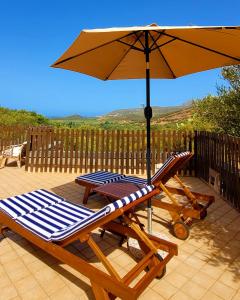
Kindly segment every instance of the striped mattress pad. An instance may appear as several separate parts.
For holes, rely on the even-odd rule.
[[[147,185],[146,186],[127,196],[112,203],[107,205],[98,211],[94,211],[84,206],[75,204],[49,191],[42,189],[20,195],[7,198],[0,201],[0,210],[8,215],[16,222],[36,235],[47,241],[60,241],[65,239],[89,225],[94,223],[105,216],[120,208],[125,206],[151,192],[155,187]]]
[[[81,180],[94,184],[99,185],[111,183],[119,181],[124,182],[129,182],[141,185],[142,184],[147,184],[147,180],[136,176],[129,176],[122,174],[105,171],[98,171],[96,172],[90,173],[80,176],[79,176],[75,179],[80,180]],[[187,151],[186,152],[182,152],[175,154],[170,155],[163,164],[151,178],[151,184],[155,183],[159,180],[161,180],[161,177],[172,162],[178,158],[184,157],[190,154],[190,153],[191,152]]]

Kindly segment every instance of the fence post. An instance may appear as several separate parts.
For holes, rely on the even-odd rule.
[[[31,134],[32,128],[27,128],[26,141],[27,142],[26,149],[25,167],[25,171],[28,171],[29,162],[29,158],[31,145]]]
[[[198,132],[196,131],[194,131],[194,167],[195,177],[199,176],[198,175]]]

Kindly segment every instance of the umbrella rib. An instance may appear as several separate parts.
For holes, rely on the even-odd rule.
[[[140,38],[141,35],[138,35],[136,39],[132,45],[125,43],[123,43],[129,46],[129,48],[124,54],[121,59],[120,59],[116,65],[111,71],[105,78],[104,80],[107,80],[116,69],[119,65],[129,52],[131,50],[137,48],[138,52],[140,49],[134,46]],[[117,41],[121,43],[123,42],[119,40],[115,40]]]
[[[163,59],[171,73],[174,79],[175,77],[176,79],[176,76],[173,71],[164,55],[163,54],[160,48],[158,47],[155,48],[158,50],[160,55]],[[156,44],[156,42],[150,32],[150,35],[153,41],[153,44]]]
[[[226,58],[230,58],[239,62],[240,62],[240,58],[234,57],[216,50],[203,46],[187,40],[180,38],[176,36],[171,35],[164,32],[162,32],[162,34],[169,37],[174,38],[178,40],[186,43],[203,49],[217,54],[223,56],[228,57]],[[155,30],[153,30],[156,32],[159,32]]]
[[[102,47],[103,47],[116,41],[119,41],[119,39],[114,39],[114,40],[107,42],[96,47],[85,51],[81,53],[77,54],[62,60],[53,64],[52,66],[56,66],[60,64],[75,58],[90,52]],[[135,33],[135,32],[134,30],[134,32],[129,33],[129,34],[124,35],[126,36],[121,37],[121,39],[129,36]],[[136,32],[139,32],[141,30],[136,31]]]
[[[144,52],[144,50],[139,48],[127,43],[120,40],[116,40],[119,42],[130,47],[132,49],[139,51]]]
[[[145,47],[140,38],[140,35],[139,37],[135,31],[134,34],[139,42],[140,42],[143,48],[144,50],[145,48]]]
[[[162,44],[159,45],[155,44],[158,45],[154,48],[152,48],[152,52],[153,51],[166,45],[176,40],[176,38],[174,38]]]
[[[154,40],[153,41],[153,42],[150,48],[151,51],[153,51],[157,48],[152,48],[159,39],[160,38],[162,34],[165,30],[161,31],[163,32],[157,32],[159,33],[158,37]]]

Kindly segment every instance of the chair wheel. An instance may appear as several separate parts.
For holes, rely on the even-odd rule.
[[[160,273],[157,274],[156,278],[159,279],[163,278],[163,277],[166,273],[166,264],[162,269]],[[156,254],[156,257],[161,261],[163,261],[163,259],[160,254]],[[148,266],[147,266],[145,270],[147,272],[150,270]]]
[[[155,277],[158,279],[164,278],[163,277],[166,273],[166,264],[162,269],[160,273]],[[158,253],[157,252],[156,256],[160,261],[164,261],[163,260],[162,256]]]
[[[198,204],[201,210],[200,215],[200,219],[202,220],[206,218],[207,214],[207,209],[203,206],[205,205],[199,204]]]
[[[181,221],[178,221],[173,224],[173,232],[176,237],[182,240],[186,240],[188,238],[189,234],[189,228],[185,223]]]
[[[207,216],[207,211],[208,210],[204,209],[200,212],[200,219],[202,220],[206,218]]]

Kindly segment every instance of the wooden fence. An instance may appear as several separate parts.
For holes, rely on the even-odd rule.
[[[0,151],[4,150],[8,145],[17,144],[27,141],[27,149],[25,167],[26,171],[53,172],[74,172],[79,173],[92,172],[103,169],[111,171],[129,174],[141,174],[145,173],[146,167],[146,132],[138,130],[98,130],[60,129],[45,127],[35,127],[31,128],[16,126],[12,127],[8,126],[0,126]],[[164,161],[170,152],[189,150],[195,153],[194,158],[184,170],[182,170],[182,174],[195,175],[203,179],[208,182],[209,178],[209,170],[212,169],[219,173],[220,181],[219,193],[236,208],[240,211],[240,138],[206,132],[166,131],[152,131],[151,144],[152,171],[154,172],[156,165]]]
[[[0,126],[0,152],[10,145],[13,145],[22,143],[27,140],[27,133],[28,127],[20,126]]]
[[[26,164],[26,170],[44,172],[42,171],[73,172],[81,173],[92,172],[98,170],[106,170],[130,174],[141,174],[145,173],[146,167],[146,132],[139,130],[135,131],[131,130],[113,130],[59,129],[35,127],[28,130],[28,144]],[[192,132],[162,131],[152,131],[151,141],[152,151],[151,155],[152,159],[152,168],[154,172],[156,164],[163,162],[171,151],[193,150],[194,137]],[[184,171],[185,174],[193,174],[193,162]]]
[[[196,176],[202,178],[206,181],[210,180],[209,179],[209,172],[210,168],[214,170],[219,173],[220,184],[219,191],[222,196],[227,200],[236,208],[240,211],[240,138],[230,136],[226,135],[206,132],[195,132],[195,154]]]

